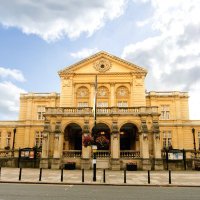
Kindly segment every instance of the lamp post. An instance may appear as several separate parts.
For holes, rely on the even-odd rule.
[[[196,129],[192,128],[193,139],[194,149],[194,153],[196,159],[196,147],[195,134],[195,130]]]
[[[14,135],[13,133],[13,139],[12,152],[13,157],[14,155],[15,142],[16,128],[14,128],[13,131]]]

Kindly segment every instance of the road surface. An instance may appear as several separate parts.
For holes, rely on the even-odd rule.
[[[144,187],[138,186],[108,186],[86,185],[51,185],[29,184],[8,184],[0,183],[0,200],[48,200],[67,200],[65,199],[72,200],[131,200],[135,199],[136,200],[200,200],[200,187],[158,187],[148,186]]]

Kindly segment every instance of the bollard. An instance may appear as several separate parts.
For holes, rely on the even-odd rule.
[[[171,170],[169,170],[169,184],[171,184]]]
[[[40,168],[39,181],[41,181],[42,175],[42,168]]]
[[[20,168],[19,175],[19,181],[21,181],[22,169],[23,168]]]
[[[82,169],[82,182],[84,182],[84,169]]]
[[[103,171],[103,181],[105,184],[106,180],[105,173],[105,168]]]
[[[126,169],[124,169],[124,183],[126,183]]]
[[[185,150],[183,148],[182,153],[183,151],[183,156],[184,170],[186,170],[187,169],[186,156]]]
[[[148,184],[150,184],[150,170],[148,170]]]
[[[63,168],[61,168],[61,182],[63,182]]]

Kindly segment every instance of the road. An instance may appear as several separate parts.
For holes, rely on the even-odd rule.
[[[200,188],[188,187],[156,187],[148,186],[144,187],[138,186],[111,186],[79,185],[50,185],[28,184],[8,184],[0,183],[0,200],[53,200],[62,200],[66,199],[73,200],[119,200],[134,200],[132,199],[141,200],[200,200]]]

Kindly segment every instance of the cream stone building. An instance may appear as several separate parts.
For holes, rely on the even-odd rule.
[[[158,92],[154,91],[148,92],[145,89],[145,78],[147,74],[147,70],[134,64],[105,52],[102,51],[79,62],[65,68],[59,72],[61,89],[61,93],[33,93],[21,94],[20,99],[20,112],[18,121],[0,121],[0,146],[2,150],[6,147],[13,149],[38,146],[42,146],[42,154],[40,162],[40,167],[47,168],[59,168],[64,164],[68,162],[75,162],[77,168],[83,168],[88,169],[92,167],[92,151],[90,146],[86,147],[82,146],[82,138],[87,135],[104,136],[108,139],[109,143],[105,148],[98,147],[97,154],[97,168],[103,168],[118,169],[122,168],[129,162],[136,162],[139,169],[152,169],[159,170],[163,169],[162,149],[170,147],[177,149],[194,150],[194,138],[197,151],[200,147],[200,121],[189,120],[188,93],[175,91],[163,92]],[[94,97],[97,91],[96,113],[96,126],[94,116]],[[97,75],[97,90],[94,84]],[[194,136],[192,133],[192,127],[195,131]],[[16,134],[14,134],[14,128],[16,128]]]

